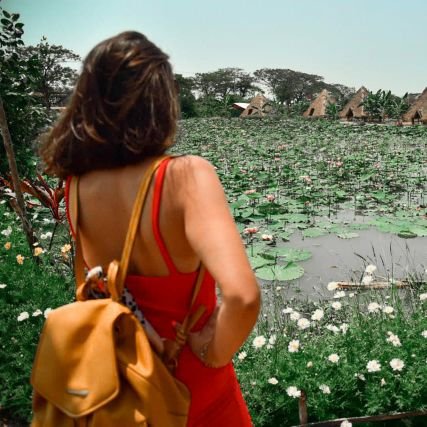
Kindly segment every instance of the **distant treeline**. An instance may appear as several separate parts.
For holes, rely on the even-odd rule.
[[[215,71],[203,73],[197,73],[191,77],[185,77],[180,74],[176,74],[176,80],[179,85],[182,116],[184,118],[200,116],[226,116],[240,114],[230,108],[234,102],[248,102],[256,93],[265,92],[277,103],[278,110],[299,113],[308,107],[308,103],[325,88],[334,96],[338,103],[343,104],[355,93],[355,89],[341,84],[334,84],[326,83],[323,77],[318,75],[305,73],[288,69],[277,69],[265,68],[257,70],[253,73],[249,73],[239,68],[222,68]]]

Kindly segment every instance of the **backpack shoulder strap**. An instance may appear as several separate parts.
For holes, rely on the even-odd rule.
[[[134,204],[121,257],[120,262],[116,260],[111,262],[108,271],[108,289],[113,300],[120,301],[123,291],[131,254],[134,246],[135,239],[140,221],[141,215],[147,196],[150,183],[154,174],[161,163],[170,156],[163,155],[149,165],[142,179]]]

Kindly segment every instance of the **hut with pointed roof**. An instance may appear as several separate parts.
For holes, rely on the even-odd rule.
[[[318,95],[311,103],[307,110],[303,114],[304,117],[326,117],[326,109],[328,104],[336,104],[336,99],[328,90],[324,89]]]
[[[423,122],[421,123],[427,124],[427,86],[422,93],[415,101],[411,106],[407,112],[403,116],[403,121],[408,122],[412,122],[412,124],[418,123]]]
[[[261,94],[257,94],[251,101],[239,117],[263,117],[272,113],[273,111],[273,107],[270,102],[265,96]]]
[[[369,93],[369,92],[363,85],[354,95],[348,102],[344,107],[339,114],[340,119],[346,119],[350,121],[354,119],[359,119],[366,120],[367,115],[364,111],[363,105],[360,105]]]

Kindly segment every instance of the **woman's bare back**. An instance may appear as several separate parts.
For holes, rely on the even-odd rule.
[[[101,265],[106,266],[113,259],[119,259],[123,245],[134,201],[140,184],[147,167],[153,159],[148,160],[138,164],[115,169],[93,171],[81,177],[79,187],[79,227],[85,260],[89,266]],[[160,207],[159,220],[160,231],[169,253],[178,271],[186,273],[196,270],[200,261],[189,244],[185,234],[183,214],[175,187],[174,178],[174,162],[182,162],[182,159],[174,159],[167,170],[163,187]],[[169,272],[160,252],[153,232],[152,219],[153,193],[154,183],[152,181],[141,219],[140,228],[132,255],[128,274],[133,274],[149,276],[166,276]]]

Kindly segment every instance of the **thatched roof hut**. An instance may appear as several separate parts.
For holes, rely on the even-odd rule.
[[[258,93],[251,101],[247,107],[242,113],[239,117],[263,117],[271,113],[272,113],[273,109],[272,105],[264,95]]]
[[[240,111],[244,111],[250,104],[245,102],[237,102],[232,104],[232,108],[233,108]]]
[[[303,114],[304,117],[326,117],[326,108],[328,104],[336,104],[336,100],[334,96],[328,91],[325,89],[320,92],[320,93],[311,103],[307,110]]]
[[[403,117],[403,121],[410,122],[414,123],[419,122],[427,123],[427,86],[422,93],[415,101]]]
[[[360,105],[365,98],[369,92],[363,85],[354,95],[350,100],[344,107],[339,114],[339,117],[342,119],[352,120],[354,118],[362,119],[366,119],[367,115],[364,111],[363,106]]]

